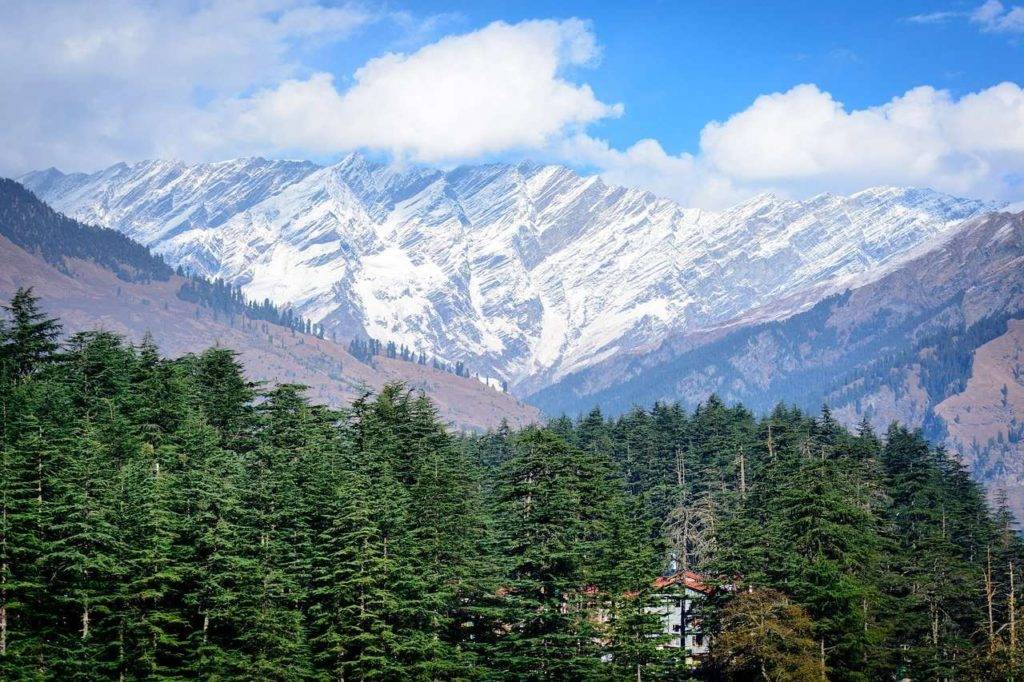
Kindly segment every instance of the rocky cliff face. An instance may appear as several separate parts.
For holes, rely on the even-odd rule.
[[[852,278],[894,264],[916,249],[943,238],[960,221],[991,208],[979,202],[949,197],[926,190],[876,187],[848,197],[822,195],[801,203],[764,195],[719,214],[685,208],[645,192],[607,185],[598,177],[583,177],[563,167],[527,164],[466,167],[447,172],[420,168],[397,170],[354,155],[325,169],[308,163],[246,159],[192,166],[161,161],[118,165],[92,175],[66,175],[54,170],[30,174],[22,180],[62,212],[118,229],[155,249],[172,263],[243,285],[248,296],[296,306],[299,312],[344,336],[369,335],[449,360],[461,360],[474,371],[510,381],[521,393],[533,392],[576,371],[613,358],[653,349],[670,336],[716,325],[799,292],[815,292],[812,302]]]

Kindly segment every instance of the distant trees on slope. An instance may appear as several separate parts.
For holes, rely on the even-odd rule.
[[[348,350],[350,354],[365,363],[372,364],[374,356],[382,356],[392,359],[400,359],[407,362],[414,362],[420,365],[430,365],[435,369],[467,378],[472,375],[461,360],[454,363],[449,363],[433,358],[428,359],[427,353],[414,351],[403,344],[399,345],[392,341],[385,343],[373,338],[354,338],[349,343]],[[507,384],[503,383],[503,390],[507,393]]]
[[[64,259],[73,258],[91,261],[111,271],[122,280],[135,282],[166,281],[173,274],[171,269],[160,257],[152,255],[146,247],[113,230],[81,223],[53,210],[22,185],[10,179],[0,178],[0,233],[22,249],[39,255],[48,262],[63,269]]]
[[[25,250],[39,255],[58,268],[66,270],[65,259],[74,258],[93,262],[127,282],[167,281],[174,273],[185,280],[176,294],[180,299],[197,304],[227,317],[238,316],[253,320],[264,321],[323,339],[337,340],[336,333],[298,314],[289,306],[279,306],[266,297],[261,301],[248,300],[240,286],[226,282],[220,278],[210,278],[191,272],[180,266],[175,271],[147,248],[115,230],[88,225],[67,217],[51,208],[22,185],[12,180],[0,178],[0,233]],[[384,344],[377,340],[352,338],[348,351],[363,362],[371,362],[374,356],[379,355],[424,365],[428,364],[427,355],[390,342]],[[461,360],[451,364],[431,357],[429,364],[435,369],[468,378],[470,373]]]
[[[0,233],[25,250],[38,255],[62,270],[66,269],[65,259],[81,259],[96,263],[124,281],[134,282],[167,281],[175,272],[160,257],[152,254],[149,249],[115,230],[85,224],[60,214],[38,199],[32,192],[13,180],[0,178]],[[281,308],[266,298],[261,302],[249,301],[238,286],[229,284],[218,278],[213,280],[188,272],[179,266],[176,273],[185,280],[178,292],[178,298],[198,304],[227,316],[236,315],[272,323],[321,338],[325,336],[324,328],[298,315],[290,307]]]
[[[261,302],[251,301],[244,295],[240,286],[229,284],[222,279],[218,278],[212,280],[190,273],[179,267],[177,274],[187,280],[179,288],[178,297],[184,300],[195,303],[227,316],[238,315],[253,320],[265,321],[322,339],[326,336],[324,327],[315,323],[298,315],[289,307],[280,308],[267,297]]]

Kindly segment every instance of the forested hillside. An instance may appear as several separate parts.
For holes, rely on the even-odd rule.
[[[81,223],[55,211],[36,197],[32,192],[13,180],[0,177],[0,235],[26,251],[40,256],[48,263],[67,273],[69,258],[92,262],[113,273],[120,279],[129,282],[168,281],[175,272],[158,256],[153,255],[145,246],[112,229]],[[177,293],[180,299],[197,303],[221,314],[266,321],[302,332],[322,336],[322,330],[287,308],[282,309],[267,299],[261,302],[248,301],[239,287],[229,285],[218,279],[212,280],[186,272],[179,267],[176,274],[184,280]]]
[[[41,255],[49,263],[63,268],[66,258],[80,258],[92,261],[112,271],[120,278],[127,281],[167,280],[172,274],[172,270],[161,258],[152,255],[148,249],[113,229],[84,224],[55,211],[20,184],[7,178],[0,178],[0,234],[27,251]]]
[[[176,359],[163,359],[150,341],[134,347],[108,332],[80,332],[58,348],[58,323],[46,317],[29,292],[18,292],[0,333],[0,673],[4,679],[468,679],[549,680],[582,679],[1006,679],[1020,674],[1021,545],[1005,510],[988,511],[982,491],[959,466],[916,434],[894,425],[881,440],[867,426],[852,434],[830,417],[781,407],[762,419],[712,398],[691,412],[673,404],[608,420],[598,413],[541,427],[457,437],[446,432],[429,400],[393,384],[340,412],[309,403],[298,385],[257,386],[247,382],[234,353],[221,347]],[[718,588],[702,609],[711,652],[696,668],[660,645],[660,622],[645,611],[668,552]]]

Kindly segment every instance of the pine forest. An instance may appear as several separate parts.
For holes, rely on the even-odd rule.
[[[843,427],[824,406],[816,415],[781,404],[763,417],[712,397],[693,410],[661,403],[608,419],[598,411],[516,431],[457,433],[442,424],[428,397],[395,383],[341,411],[310,403],[301,385],[255,385],[230,349],[218,347],[176,359],[163,358],[151,338],[136,346],[103,330],[65,336],[30,291],[21,290],[6,307],[0,339],[0,674],[4,680],[928,680],[1023,679],[1022,543],[1004,503],[990,500],[955,459],[897,423],[883,433]],[[689,627],[699,627],[706,648],[699,656],[670,646],[658,604],[685,586],[665,576],[700,576]]]

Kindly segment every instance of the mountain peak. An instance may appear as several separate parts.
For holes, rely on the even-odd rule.
[[[202,261],[204,273],[243,285],[248,295],[286,305],[345,337],[366,335],[399,343],[447,361],[461,361],[482,374],[536,387],[610,355],[658,344],[666,335],[716,324],[782,296],[813,288],[824,290],[837,278],[866,274],[947,232],[959,220],[985,211],[987,205],[918,189],[875,187],[848,197],[824,194],[801,202],[764,192],[720,214],[697,212],[639,190],[610,186],[597,176],[583,176],[565,166],[527,161],[461,166],[452,170],[387,165],[353,152],[328,168],[305,162],[240,159],[218,164],[126,166],[85,177],[36,173],[26,182],[55,207],[80,219],[114,227],[153,247],[172,263]]]
[[[800,203],[791,199],[780,196],[773,191],[765,191],[757,194],[749,198],[726,210],[725,212],[730,213],[746,215],[753,215],[773,212],[781,208],[798,205]]]

